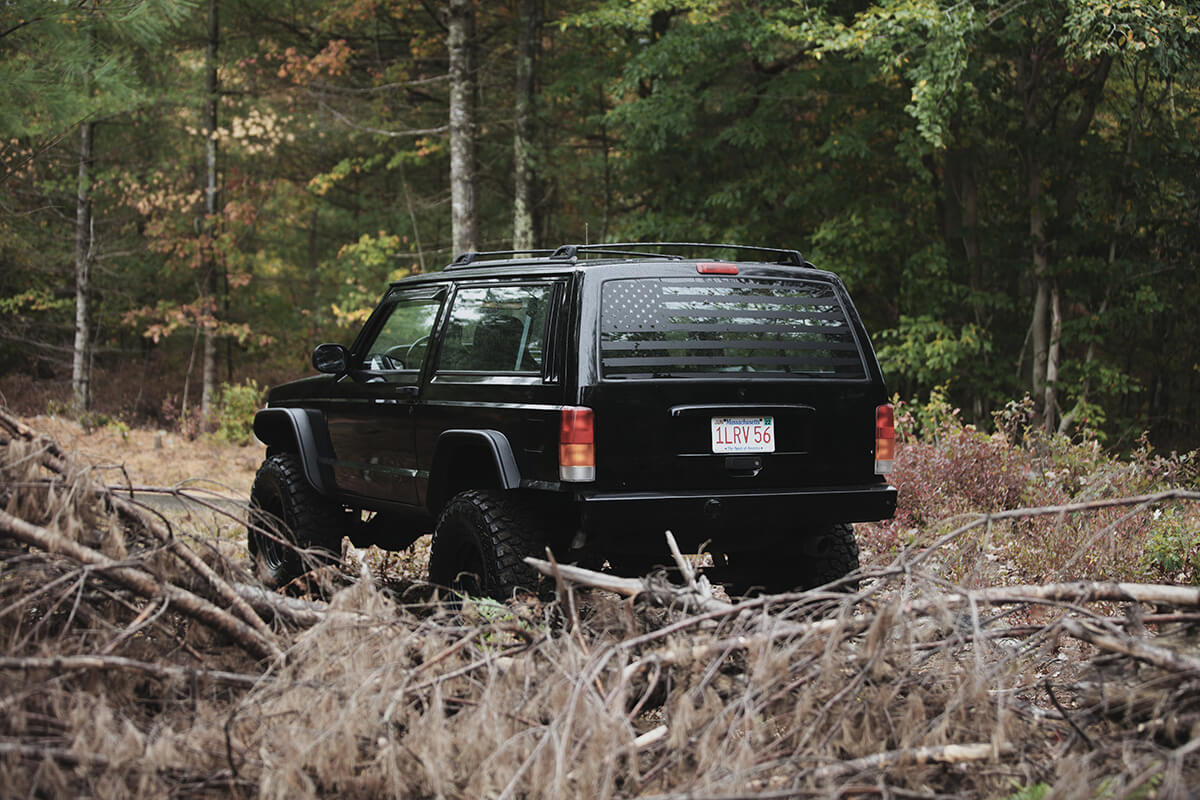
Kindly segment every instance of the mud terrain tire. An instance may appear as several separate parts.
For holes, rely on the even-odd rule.
[[[853,526],[847,523],[836,523],[828,526],[812,540],[811,545],[805,548],[801,556],[804,560],[801,567],[802,588],[807,589],[816,588],[840,579],[859,568],[859,550],[853,530]],[[838,587],[845,591],[857,591],[858,583],[856,580]]]
[[[305,478],[299,456],[291,453],[277,453],[267,457],[258,471],[251,493],[251,524],[248,528],[248,545],[262,581],[273,588],[283,587],[316,566],[334,561],[340,557],[342,529],[340,509],[313,489]]]
[[[431,547],[429,578],[432,583],[472,595],[508,600],[518,589],[536,593],[540,583],[539,574],[522,560],[528,555],[543,557],[546,536],[541,516],[533,504],[507,493],[487,490],[468,490],[455,495],[446,505],[438,519]]]
[[[836,523],[823,526],[800,543],[777,552],[729,554],[729,565],[736,568],[737,578],[726,585],[730,595],[744,595],[748,593],[760,593],[772,594],[814,589],[839,580],[859,568],[859,551],[852,524]],[[858,590],[858,580],[849,580],[838,585],[837,591],[853,592]]]

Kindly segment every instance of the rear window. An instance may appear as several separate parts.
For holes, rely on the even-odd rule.
[[[864,364],[843,307],[831,284],[813,281],[739,277],[705,278],[644,278],[608,280],[602,287],[601,334],[601,366],[604,379],[625,379],[754,373],[807,377],[866,378]]]

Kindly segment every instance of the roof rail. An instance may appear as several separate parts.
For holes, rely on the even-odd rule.
[[[648,258],[660,258],[672,260],[682,260],[682,256],[677,255],[636,250],[624,250],[615,248],[631,246],[632,245],[572,245],[563,245],[553,252],[552,258],[559,259],[577,259],[580,253],[586,253],[593,252],[608,255],[618,255]]]
[[[554,251],[547,249],[524,249],[522,250],[482,251],[469,251],[458,254],[454,259],[445,269],[455,269],[470,266],[479,258],[497,256],[530,255],[547,255],[553,257]]]
[[[775,262],[783,265],[805,267],[806,261],[799,251],[791,249],[770,248],[721,243],[673,242],[627,242],[621,243],[583,244],[563,245],[555,251],[552,258],[571,258],[587,253],[680,259],[685,256],[655,252],[647,252],[639,249],[649,247],[661,248],[666,247],[714,250],[727,249],[731,250],[770,254],[775,257]]]
[[[485,257],[525,256],[541,256],[553,261],[576,261],[584,254],[682,260],[684,255],[647,250],[642,248],[680,248],[708,250],[729,250],[768,254],[774,257],[773,263],[789,266],[804,267],[807,263],[798,250],[718,243],[672,242],[625,242],[627,243],[565,244],[553,250],[542,249],[488,251],[468,251],[460,254],[444,269],[453,270],[485,265],[479,261]]]

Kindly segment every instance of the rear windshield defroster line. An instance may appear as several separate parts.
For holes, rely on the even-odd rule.
[[[865,368],[858,344],[832,283],[780,279],[708,278],[635,278],[606,280],[602,289],[601,330],[601,365],[603,378],[689,377],[735,373],[758,373],[771,376],[866,378]]]

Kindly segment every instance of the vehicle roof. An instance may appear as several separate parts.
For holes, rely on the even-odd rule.
[[[410,276],[393,282],[393,286],[459,278],[501,276],[540,276],[643,264],[649,267],[659,267],[716,263],[733,265],[758,271],[803,273],[806,277],[837,278],[833,273],[820,269],[802,257],[798,251],[721,244],[667,243],[625,244],[608,245],[565,245],[555,250],[528,251],[472,252],[462,254],[442,270]],[[776,255],[776,260],[738,260],[627,249],[626,248],[659,247],[742,251]]]

